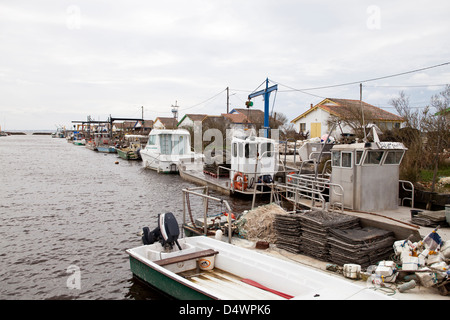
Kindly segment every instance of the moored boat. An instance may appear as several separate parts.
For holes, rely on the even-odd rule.
[[[114,153],[116,152],[116,148],[114,146],[104,145],[101,145],[97,146],[97,151],[101,152],[110,153]]]
[[[94,136],[94,143],[96,146],[97,151],[107,153],[114,153],[116,152],[116,148],[111,143],[110,135],[109,133],[105,131],[106,132],[95,133]]]
[[[162,173],[179,173],[179,162],[184,159],[190,159],[194,160],[198,158],[202,158],[203,154],[197,154],[191,150],[190,137],[190,132],[184,129],[166,130],[153,129],[150,134],[145,148],[140,150],[140,154],[143,161],[143,166],[146,168],[152,169]]]
[[[306,299],[389,299],[389,297],[381,293],[320,271],[241,247],[204,236],[200,236],[178,239],[178,226],[171,213],[159,215],[159,226],[151,232],[144,232],[143,240],[146,244],[126,251],[129,256],[131,270],[134,276],[178,299],[222,299],[245,300]]]
[[[186,164],[182,159],[180,169],[180,176],[186,180],[200,185],[204,185],[223,194],[228,195],[236,193],[250,195],[255,194],[270,193],[269,189],[264,187],[275,181],[275,176],[279,171],[278,148],[278,143],[276,140],[262,137],[250,136],[243,136],[241,137],[233,137],[231,143],[231,151],[229,155],[230,168],[222,165],[217,166],[217,175],[213,172],[205,172],[204,167],[210,159],[205,160],[201,165],[194,165],[188,160]],[[227,173],[223,177],[220,173],[220,170]]]
[[[145,145],[147,138],[148,140],[148,136],[140,135],[125,135],[125,146],[121,147],[117,147],[116,150],[119,156],[120,157],[126,160],[139,160],[141,159],[140,152],[141,149],[143,144]],[[144,144],[142,141],[144,138],[145,140]]]

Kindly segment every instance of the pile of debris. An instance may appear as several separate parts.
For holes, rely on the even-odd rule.
[[[412,243],[409,239],[396,241],[393,243],[394,254],[390,260],[384,260],[380,261],[376,264],[370,266],[363,272],[360,265],[356,264],[346,264],[342,267],[331,264],[327,265],[327,270],[342,272],[344,276],[349,278],[366,280],[368,284],[391,289],[395,292],[395,289],[402,293],[414,288],[418,285],[428,288],[432,287],[437,288],[440,294],[445,296],[450,295],[450,241],[443,241],[435,230],[418,242]]]
[[[419,283],[425,287],[437,287],[442,295],[450,295],[450,241],[443,241],[437,232],[437,228],[425,237],[421,241],[413,243],[409,239],[397,241],[394,244],[395,255],[398,268],[392,271],[405,273],[414,274]]]

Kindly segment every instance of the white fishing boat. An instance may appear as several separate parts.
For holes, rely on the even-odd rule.
[[[236,193],[245,194],[266,193],[264,186],[271,183],[275,180],[275,176],[279,171],[279,166],[278,151],[279,145],[275,139],[253,136],[247,136],[233,137],[231,142],[230,163],[229,168],[219,164],[217,169],[227,173],[224,177],[218,174],[211,176],[211,173],[203,171],[203,163],[199,166],[181,166],[180,175],[185,180],[201,185],[206,185],[217,191],[227,195]]]
[[[159,216],[159,226],[151,232],[144,232],[143,240],[146,244],[126,251],[129,256],[131,270],[134,276],[164,292],[178,299],[211,299],[254,300],[261,299],[265,300],[286,299],[340,299],[363,299],[367,300],[390,299],[385,294],[373,290],[368,286],[357,284],[324,272],[241,247],[204,236],[200,236],[178,239],[179,230],[177,222],[171,212]]]
[[[162,130],[156,129],[151,131],[145,148],[140,150],[140,154],[145,168],[149,168],[164,173],[176,173],[179,171],[178,167],[180,160],[194,161],[203,157],[203,154],[197,154],[191,151],[190,134],[187,130],[183,129],[169,130]]]

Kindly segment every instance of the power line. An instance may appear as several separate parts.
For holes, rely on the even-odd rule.
[[[209,101],[212,100],[217,97],[221,94],[227,90],[225,89],[223,90],[211,97],[201,102],[191,106],[184,108],[178,110],[181,111],[182,111],[190,109],[196,107]],[[167,111],[153,110],[145,108],[144,110],[147,111],[158,113],[165,113],[169,114],[173,112],[169,111]]]
[[[379,88],[377,87],[383,88],[381,87],[395,88],[410,87],[414,88],[415,87],[439,87],[449,85],[447,84],[431,84],[429,85],[376,85],[370,86],[365,85],[364,87],[375,88]]]
[[[294,91],[299,91],[305,93],[302,91],[313,90],[323,89],[352,85],[357,84],[374,81],[381,80],[385,79],[399,76],[413,73],[439,67],[445,66],[450,64],[450,62],[446,62],[440,64],[422,68],[404,72],[380,77],[363,80],[345,83],[332,85],[317,87],[298,89],[293,88],[283,85],[284,86],[289,88],[293,90]]]
[[[225,89],[221,91],[213,96],[201,102],[186,108],[180,109],[180,111],[182,111],[190,109],[205,103],[215,98],[221,94],[226,91],[226,87]]]

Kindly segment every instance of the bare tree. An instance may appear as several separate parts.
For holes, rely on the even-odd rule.
[[[429,112],[423,120],[423,124],[427,134],[427,145],[430,149],[430,153],[434,155],[432,164],[434,169],[431,190],[433,192],[435,191],[435,187],[440,155],[443,149],[449,147],[450,133],[450,127],[448,119],[450,112],[449,110],[450,106],[450,85],[447,85],[443,91],[436,95],[432,96],[430,104],[427,108],[435,112]]]
[[[402,171],[404,178],[416,182],[421,169],[430,168],[434,169],[431,191],[434,192],[440,155],[443,149],[449,147],[450,134],[449,125],[450,85],[447,85],[443,91],[436,95],[432,96],[429,104],[422,109],[412,109],[409,102],[409,97],[403,92],[400,93],[398,98],[391,99],[390,104],[394,106],[398,114],[406,120],[406,128],[398,135],[409,149],[402,164]]]

